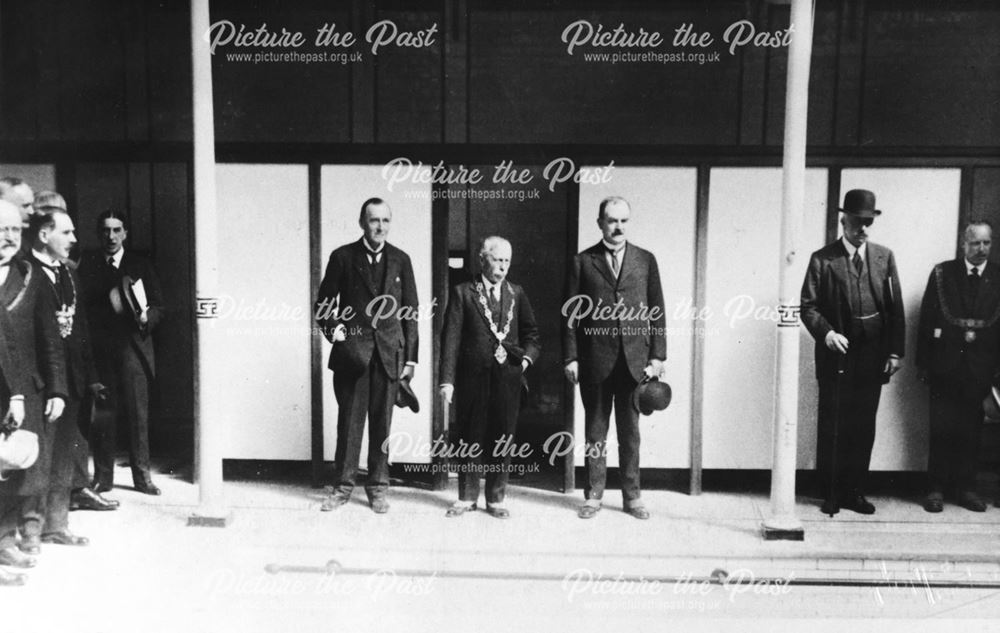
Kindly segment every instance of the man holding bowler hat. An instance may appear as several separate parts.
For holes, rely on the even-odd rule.
[[[816,371],[819,385],[818,470],[826,489],[822,511],[832,516],[842,507],[864,514],[873,514],[876,508],[863,496],[875,433],[875,421],[882,387],[899,368],[904,353],[905,331],[904,311],[896,265],[892,251],[885,247],[868,241],[868,230],[881,212],[876,206],[874,193],[860,188],[846,192],[841,213],[842,237],[812,254],[801,292],[802,320],[815,340]]]

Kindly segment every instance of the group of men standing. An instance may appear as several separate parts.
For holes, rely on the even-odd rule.
[[[338,405],[338,433],[335,463],[335,485],[321,507],[326,512],[348,503],[355,483],[366,415],[369,423],[368,481],[366,490],[372,511],[387,512],[388,457],[384,443],[389,434],[393,404],[407,402],[397,395],[408,390],[417,360],[417,326],[409,319],[372,319],[371,302],[388,295],[400,309],[412,313],[418,305],[410,257],[386,242],[392,211],[384,200],[373,198],[363,202],[359,218],[362,238],[332,251],[315,304],[318,325],[333,345],[329,361]],[[659,377],[666,354],[665,314],[657,264],[654,255],[625,240],[631,209],[624,198],[610,197],[600,203],[597,221],[603,239],[573,259],[567,296],[584,296],[593,304],[620,305],[626,308],[611,322],[603,322],[595,312],[576,322],[567,322],[564,330],[565,376],[574,384],[579,383],[586,413],[587,497],[577,514],[590,519],[601,509],[606,477],[606,442],[612,408],[618,431],[625,511],[640,520],[650,516],[640,496],[638,411],[632,398],[639,384]],[[502,520],[511,516],[504,499],[511,466],[511,452],[495,448],[513,439],[528,372],[540,355],[541,343],[534,313],[524,289],[506,278],[514,253],[509,240],[491,235],[481,242],[477,271],[470,280],[451,288],[445,314],[441,348],[439,393],[447,404],[454,403],[461,442],[472,450],[459,472],[459,499],[446,511],[449,518],[477,509],[481,476],[485,474],[485,511]]]
[[[0,433],[7,437],[19,428],[37,434],[40,454],[33,465],[22,471],[4,472],[0,484],[0,585],[23,585],[26,576],[4,568],[25,569],[35,566],[43,544],[86,546],[89,540],[68,530],[70,509],[115,510],[119,503],[102,495],[112,490],[118,413],[129,423],[131,460],[135,490],[148,494],[160,494],[150,477],[148,430],[149,387],[154,365],[151,333],[162,316],[162,296],[157,278],[148,261],[123,249],[129,221],[121,211],[109,210],[99,216],[97,225],[102,252],[86,254],[78,264],[71,257],[77,242],[74,223],[62,196],[53,191],[35,193],[27,183],[16,178],[0,178],[0,408],[4,412]],[[91,449],[94,457],[94,478],[88,474]]]
[[[870,190],[857,189],[846,192],[840,218],[843,236],[812,254],[800,296],[802,321],[816,340],[816,370],[819,383],[819,424],[817,466],[823,486],[821,511],[832,516],[843,508],[870,515],[876,507],[865,497],[882,386],[900,369],[905,352],[905,313],[895,258],[890,249],[868,241],[868,229],[881,213]],[[598,309],[577,320],[563,320],[564,374],[571,383],[579,385],[585,411],[586,500],[578,509],[579,518],[592,518],[601,510],[606,478],[606,444],[611,412],[615,411],[624,511],[640,520],[650,517],[640,493],[637,389],[661,376],[666,355],[666,325],[659,271],[653,254],[625,240],[632,209],[625,199],[614,196],[601,201],[597,221],[602,240],[573,257],[566,297],[586,299],[591,305],[622,306],[610,319]],[[412,265],[407,255],[386,242],[392,215],[388,203],[375,197],[363,203],[359,219],[363,237],[332,252],[316,302],[318,323],[333,345],[330,361],[339,409],[335,486],[321,507],[328,512],[348,502],[355,482],[365,418],[369,418],[368,499],[375,513],[387,512],[388,462],[385,445],[394,403],[404,404],[417,360],[417,323],[404,319],[373,320],[367,305],[386,294],[399,306],[413,311],[418,307]],[[439,393],[454,408],[463,445],[480,448],[460,468],[459,498],[446,512],[452,518],[478,508],[481,474],[486,474],[486,512],[501,519],[511,515],[504,501],[511,455],[491,453],[490,448],[514,435],[527,372],[538,359],[542,341],[525,289],[506,278],[514,252],[509,240],[494,235],[482,240],[477,270],[471,279],[450,289],[442,334]],[[988,261],[993,231],[989,222],[976,220],[964,226],[961,257],[935,265],[922,300],[917,350],[919,377],[929,385],[931,430],[926,511],[941,512],[947,492],[964,507],[981,513],[986,508],[975,487],[985,402],[1000,366],[1000,268]]]
[[[819,386],[818,466],[824,500],[820,510],[832,516],[842,508],[872,515],[876,508],[865,496],[881,389],[899,369],[905,353],[905,324],[904,309],[895,259],[890,249],[868,241],[868,229],[882,212],[877,207],[872,191],[857,189],[846,192],[841,213],[842,237],[812,254],[802,289],[801,302],[802,320],[816,341],[816,369]],[[1000,268],[988,261],[992,240],[992,225],[986,220],[971,220],[962,231],[962,256],[933,266],[921,304],[916,359],[919,378],[929,386],[930,433],[927,494],[922,505],[927,512],[942,512],[946,493],[962,507],[982,513],[987,507],[975,489],[985,402],[1000,368]]]

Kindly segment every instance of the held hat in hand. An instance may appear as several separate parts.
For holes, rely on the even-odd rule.
[[[139,315],[142,311],[139,306],[139,302],[133,290],[133,280],[129,275],[125,275],[122,279],[120,284],[112,288],[109,295],[113,310],[117,314],[123,314],[127,311],[133,315]]]
[[[843,206],[840,211],[846,214],[864,218],[875,218],[883,212],[876,208],[875,195],[872,191],[861,189],[852,189],[845,194]]]
[[[662,410],[666,409],[671,400],[672,392],[669,385],[656,379],[650,379],[639,384],[634,391],[632,395],[632,405],[642,415],[649,415],[656,411]]]
[[[415,413],[419,413],[419,402],[410,384],[410,380],[400,380],[399,383],[395,404],[396,407],[405,408],[409,408]]]

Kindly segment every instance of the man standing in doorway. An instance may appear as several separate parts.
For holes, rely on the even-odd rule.
[[[871,191],[856,189],[846,192],[840,220],[844,236],[812,254],[801,292],[802,320],[815,341],[816,370],[819,383],[818,467],[826,498],[821,508],[823,513],[833,516],[843,507],[862,514],[873,514],[876,508],[864,496],[875,432],[875,422],[882,387],[899,368],[905,349],[905,320],[898,275],[892,250],[868,241],[868,229],[882,212],[875,208],[875,196]]]
[[[143,257],[125,249],[129,228],[128,218],[121,210],[111,209],[99,215],[97,222],[101,251],[86,254],[82,259],[79,269],[86,299],[95,359],[100,381],[107,389],[107,399],[97,407],[91,427],[91,440],[95,465],[94,489],[98,494],[110,491],[113,485],[117,419],[123,419],[129,431],[129,449],[134,489],[144,494],[159,495],[161,490],[152,482],[148,433],[150,388],[155,375],[153,335],[164,314],[163,299],[159,281],[151,262]]]
[[[367,496],[373,512],[382,514],[388,511],[387,491],[389,483],[388,456],[384,444],[389,435],[393,408],[401,382],[412,379],[417,361],[418,343],[417,321],[400,316],[416,313],[418,302],[414,275],[409,255],[386,242],[393,214],[388,204],[380,198],[370,198],[362,204],[359,219],[362,237],[331,252],[314,308],[317,323],[332,346],[328,367],[333,371],[333,384],[338,407],[335,488],[322,505],[322,511],[332,511],[348,502],[356,482],[364,425],[367,417],[369,435]],[[385,313],[378,308],[386,305],[396,308],[394,314],[382,320],[372,318]]]

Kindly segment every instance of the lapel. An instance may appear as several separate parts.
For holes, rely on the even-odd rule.
[[[594,247],[592,247],[591,258],[592,264],[606,280],[609,285],[614,289],[617,285],[617,281],[608,263],[605,255],[606,249],[601,241]]]
[[[848,304],[850,304],[851,293],[848,285],[853,276],[852,266],[849,260],[848,252],[841,239],[837,239],[837,243],[836,255],[830,260],[830,266],[837,281],[840,286],[840,292],[841,296],[845,297]],[[832,297],[829,299],[834,302],[835,298]]]
[[[388,242],[383,247],[382,256],[385,261],[385,275],[383,279],[381,288],[379,289],[382,294],[385,294],[387,285],[398,276],[400,268],[399,261],[393,252],[390,252]]]
[[[617,281],[617,285],[621,285],[626,278],[638,272],[640,261],[638,250],[629,243],[626,243],[625,250],[622,260],[622,264]]]
[[[996,285],[989,262],[983,268],[982,276],[979,283],[979,289],[976,298],[973,314],[974,318],[982,315],[983,318],[989,318],[992,314],[984,312],[991,306],[996,305],[996,296],[997,290]]]
[[[26,271],[27,263],[17,258],[11,262],[7,278],[0,290],[0,301],[5,309],[13,308],[12,303],[17,299],[19,294],[24,290],[27,280]]]
[[[367,250],[363,242],[363,236],[355,244],[353,259],[353,264],[360,279],[363,280],[372,297],[378,295],[371,273],[367,256]]]
[[[509,284],[505,279],[501,286],[500,293],[500,313],[498,317],[498,324],[503,325],[505,319],[508,311],[509,311],[514,299]]]
[[[486,300],[485,287],[480,276],[470,283],[469,288],[470,299],[473,303],[477,314],[482,318],[485,325],[486,325],[487,331],[491,331],[491,325],[494,325],[486,313],[486,308],[483,304],[483,301]]]
[[[867,262],[870,284],[875,302],[879,309],[882,310],[884,305],[883,296],[883,283],[886,279],[888,275],[886,256],[879,250],[873,248],[872,244],[868,244],[867,249]]]

